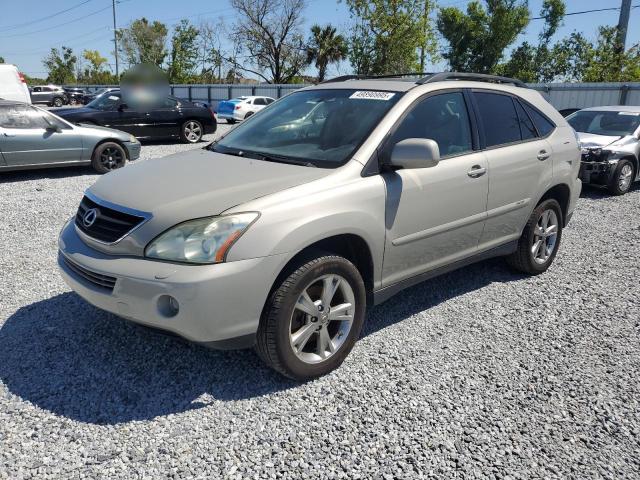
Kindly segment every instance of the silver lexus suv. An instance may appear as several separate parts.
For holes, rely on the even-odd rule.
[[[59,266],[68,285],[93,305],[138,323],[173,332],[192,341],[219,348],[254,347],[265,362],[284,375],[301,380],[320,376],[338,367],[351,350],[362,329],[367,307],[380,303],[404,289],[439,274],[489,257],[504,256],[515,269],[536,276],[552,264],[580,192],[580,153],[573,129],[537,92],[512,79],[481,75],[442,73],[419,78],[380,78],[342,77],[292,93],[259,112],[205,149],[133,164],[102,177],[87,190],[76,214],[64,227],[59,238]]]

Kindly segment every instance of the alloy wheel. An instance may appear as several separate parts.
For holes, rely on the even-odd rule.
[[[320,277],[309,284],[302,292],[296,302],[291,316],[289,332],[290,344],[293,351],[297,358],[306,363],[314,364],[325,361],[339,350],[347,339],[352,327],[356,310],[356,305],[354,291],[347,281],[342,276],[335,274],[328,274]]]
[[[534,230],[533,240],[531,248],[531,253],[535,262],[539,264],[545,264],[553,253],[556,247],[559,225],[559,221],[556,212],[552,209],[547,209],[542,214],[538,220]]]
[[[185,123],[184,130],[184,135],[186,139],[190,142],[194,143],[200,140],[202,133],[202,129],[199,123],[192,121]]]
[[[100,163],[108,170],[112,170],[121,166],[124,158],[122,152],[118,149],[114,147],[107,147],[101,152],[100,157]]]
[[[633,169],[631,165],[627,163],[622,168],[619,175],[618,180],[618,187],[621,192],[626,192],[629,188],[631,184],[632,180],[633,173]]]

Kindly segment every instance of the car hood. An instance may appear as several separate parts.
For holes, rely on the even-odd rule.
[[[270,162],[222,154],[204,150],[197,150],[154,159],[139,161],[101,177],[88,191],[92,194],[111,203],[153,214],[154,219],[168,226],[190,219],[219,214],[232,207],[262,196],[318,179],[330,174],[333,170]]]
[[[607,146],[615,142],[621,138],[620,136],[609,136],[593,134],[590,133],[578,132],[578,136],[580,143],[581,147],[588,148],[599,148]]]

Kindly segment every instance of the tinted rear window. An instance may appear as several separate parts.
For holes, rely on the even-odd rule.
[[[540,136],[544,137],[550,133],[554,130],[556,126],[549,120],[543,115],[534,108],[525,103],[524,107],[531,118],[536,127],[538,131]]]
[[[519,119],[521,135],[523,140],[531,139],[538,137],[537,132],[530,118],[520,103],[521,102],[516,101],[515,104],[517,112]]]
[[[484,128],[486,147],[490,147],[520,141],[521,137],[519,121],[512,97],[504,95],[491,93],[482,93],[476,92],[475,95],[479,110],[479,114],[483,124]]]

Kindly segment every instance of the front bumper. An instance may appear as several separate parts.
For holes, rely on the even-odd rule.
[[[284,254],[211,265],[186,265],[163,262],[138,257],[107,255],[90,248],[77,235],[74,223],[70,220],[60,234],[58,265],[64,280],[76,293],[95,306],[137,323],[169,331],[192,341],[209,345],[215,348],[238,348],[252,346],[262,310],[271,287],[285,261]],[[168,315],[164,301],[169,294],[179,303],[179,311],[173,316]]]
[[[124,145],[127,150],[127,156],[129,160],[135,160],[139,158],[140,156],[141,148],[141,144],[138,142],[125,142]]]
[[[582,161],[581,164],[579,176],[583,183],[601,185],[605,185],[609,182],[610,176],[614,170],[616,164],[615,162],[605,161],[596,162],[592,161]]]

